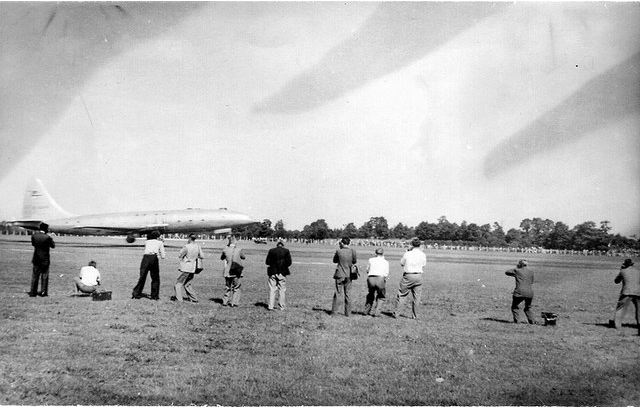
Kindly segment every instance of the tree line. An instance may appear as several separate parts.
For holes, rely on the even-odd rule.
[[[267,218],[260,223],[234,230],[244,238],[276,238],[311,240],[334,239],[347,236],[351,238],[385,240],[406,240],[416,236],[422,240],[434,243],[456,245],[472,245],[492,247],[540,247],[548,249],[573,250],[587,250],[612,251],[629,249],[640,250],[640,242],[637,236],[626,237],[610,233],[611,227],[609,221],[601,221],[599,227],[594,221],[586,221],[571,228],[565,223],[539,218],[523,219],[518,228],[512,228],[505,232],[503,228],[498,222],[480,225],[464,221],[460,224],[449,222],[445,216],[441,216],[434,224],[424,220],[414,227],[399,223],[391,228],[384,216],[371,218],[358,228],[354,223],[349,223],[340,228],[331,228],[323,218],[304,226],[302,230],[286,230],[283,220],[279,220],[274,224]]]

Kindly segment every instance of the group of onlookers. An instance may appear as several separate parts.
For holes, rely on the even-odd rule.
[[[427,263],[426,255],[420,248],[422,243],[418,238],[414,238],[409,249],[404,253],[400,261],[403,272],[395,298],[389,314],[395,318],[406,299],[411,297],[411,318],[418,319],[417,309],[421,299],[423,269]],[[350,239],[346,237],[341,239],[333,258],[336,268],[333,276],[334,286],[331,314],[336,314],[340,303],[344,302],[344,314],[349,317],[352,311],[351,292],[353,281],[359,278],[360,272],[357,266],[357,252],[350,247]],[[181,303],[185,299],[191,302],[198,302],[198,297],[192,286],[193,277],[202,271],[203,250],[196,242],[196,234],[190,234],[187,242],[178,254],[180,273],[174,284],[174,295],[171,299]],[[275,247],[269,250],[266,259],[269,291],[268,310],[275,310],[276,297],[281,311],[286,308],[286,282],[292,263],[291,254],[282,241],[278,241]],[[375,250],[375,257],[369,258],[366,266],[367,280],[367,292],[364,311],[365,315],[378,316],[386,299],[386,284],[389,274],[389,263],[384,257],[384,249],[380,247]],[[151,275],[151,299],[158,300],[160,287],[159,258],[166,258],[165,248],[159,232],[153,231],[148,234],[140,267],[140,276],[132,292],[132,299],[142,298],[147,275]],[[48,296],[48,280],[50,259],[49,250],[56,247],[54,241],[48,234],[48,225],[41,222],[40,231],[33,234],[31,239],[34,250],[32,261],[33,269],[29,296]],[[242,249],[238,248],[236,236],[229,234],[227,246],[223,249],[220,259],[224,261],[223,275],[225,282],[225,290],[222,300],[222,306],[237,307],[239,303],[243,263],[246,257]],[[620,329],[624,310],[629,303],[634,303],[639,336],[640,332],[640,270],[634,267],[633,259],[625,259],[614,282],[623,284],[611,325]],[[516,268],[507,270],[504,274],[514,277],[516,282],[511,308],[514,323],[519,323],[519,305],[524,302],[524,312],[528,323],[536,324],[532,311],[534,274],[525,259],[518,261]],[[76,290],[85,293],[97,293],[101,291],[100,275],[95,261],[90,261],[88,265],[81,268],[79,276],[74,279]],[[39,282],[41,291],[37,291]]]

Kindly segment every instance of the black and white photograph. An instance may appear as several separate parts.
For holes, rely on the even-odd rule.
[[[121,406],[631,406],[640,405],[640,134],[640,2],[272,1],[1,2],[0,7],[0,388],[0,405]]]

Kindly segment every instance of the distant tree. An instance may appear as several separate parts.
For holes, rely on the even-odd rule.
[[[574,232],[573,243],[574,248],[580,250],[608,250],[609,239],[608,234],[604,233],[601,229],[597,228],[595,222],[591,221],[587,221],[574,227],[572,231]]]
[[[272,236],[274,231],[271,226],[272,224],[271,220],[267,219],[264,219],[260,224],[259,237],[263,238]]]
[[[428,221],[424,221],[420,223],[415,227],[415,234],[419,239],[424,240],[437,240],[438,230],[436,224],[432,224],[427,222]]]
[[[484,224],[479,227],[480,235],[479,244],[483,246],[489,246],[492,240],[491,228],[491,224]]]
[[[474,223],[470,223],[467,227],[467,231],[466,236],[467,237],[466,241],[475,243],[479,243],[482,235],[481,231],[478,225]]]
[[[354,223],[352,222],[351,222],[347,224],[346,225],[342,231],[342,232],[341,236],[345,236],[347,237],[354,238],[358,236],[358,230]]]
[[[468,224],[466,220],[463,220],[456,232],[455,240],[460,241],[466,242],[470,241],[470,238],[468,228]]]
[[[567,225],[561,222],[556,222],[551,232],[547,236],[544,245],[545,248],[554,249],[567,249],[571,248],[573,237],[573,233],[569,229]]]
[[[523,232],[517,229],[512,228],[507,231],[505,238],[506,243],[511,247],[523,247],[524,245],[522,244],[523,240]]]
[[[273,237],[278,238],[287,238],[287,232],[285,229],[283,221],[281,219],[276,222],[274,226]]]
[[[502,246],[506,244],[506,239],[505,241],[506,236],[504,231],[502,227],[498,222],[494,222],[493,227],[493,229],[491,235],[492,235],[490,245],[495,246]]]
[[[456,223],[450,223],[444,215],[438,218],[437,229],[437,239],[445,241],[451,241],[455,240],[456,236],[456,231],[458,227]]]
[[[321,240],[329,238],[329,227],[324,219],[318,219],[318,220],[311,223],[311,224],[304,227],[302,232],[302,236],[307,239],[312,239]]]
[[[412,237],[414,233],[412,228],[408,227],[401,223],[399,223],[394,227],[392,228],[390,237],[392,238],[401,239],[408,239]]]

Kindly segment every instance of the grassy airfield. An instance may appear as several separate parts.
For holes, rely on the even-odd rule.
[[[509,307],[515,279],[505,276],[503,271],[514,266],[522,254],[434,250],[427,250],[428,263],[419,321],[410,320],[408,308],[398,320],[385,315],[375,318],[362,315],[366,290],[365,278],[354,282],[355,313],[350,317],[329,315],[333,286],[331,260],[335,246],[289,244],[294,262],[287,290],[288,311],[266,311],[267,290],[264,260],[270,246],[241,241],[247,260],[240,307],[232,309],[220,305],[224,288],[219,257],[223,241],[205,241],[206,270],[193,280],[201,302],[177,304],[169,300],[177,273],[177,254],[184,241],[166,241],[168,259],[161,261],[161,301],[129,299],[138,277],[142,240],[128,246],[121,238],[85,238],[55,237],[48,298],[28,298],[32,249],[27,237],[1,236],[0,245],[0,405],[206,405],[242,406],[273,405],[572,405],[623,406],[640,404],[640,340],[630,311],[621,330],[607,329],[621,287],[612,282],[623,259],[619,258],[526,254],[536,274],[534,307],[537,317],[542,311],[559,313],[557,326],[512,325]],[[97,260],[105,289],[113,291],[113,300],[100,302],[75,295],[72,279],[90,259]],[[386,249],[392,268],[387,286],[389,299],[394,297],[401,274],[399,261],[404,249]],[[362,265],[373,253],[374,248],[355,247]]]

